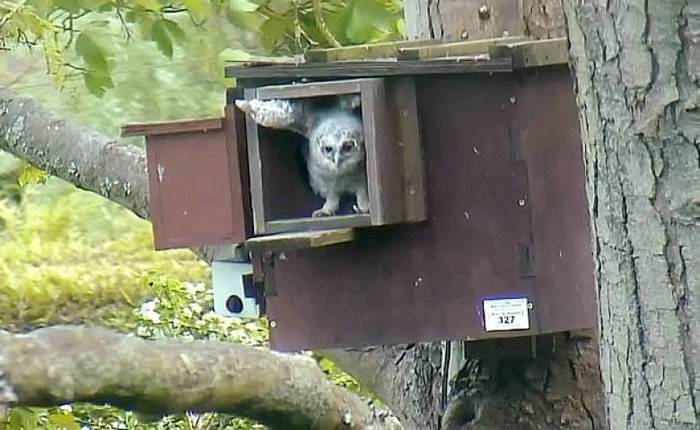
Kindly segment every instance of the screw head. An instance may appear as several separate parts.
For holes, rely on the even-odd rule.
[[[485,20],[490,18],[490,9],[487,4],[483,4],[479,7],[478,12],[480,19]]]

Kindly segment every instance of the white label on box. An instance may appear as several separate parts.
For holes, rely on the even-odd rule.
[[[529,329],[529,307],[527,298],[510,298],[506,299],[493,299],[483,300],[485,331],[493,331],[516,330]]]

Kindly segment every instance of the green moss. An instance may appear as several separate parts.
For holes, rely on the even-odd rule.
[[[31,187],[25,194],[24,200],[19,206],[7,200],[0,200],[0,217],[6,227],[0,231],[0,325],[7,329],[21,329],[62,322],[93,322],[118,327],[123,323],[133,319],[133,308],[156,292],[147,285],[146,278],[155,273],[165,273],[182,281],[205,282],[209,277],[209,268],[187,250],[158,252],[153,251],[150,223],[137,218],[127,211],[95,195],[69,188],[57,180],[52,180],[46,185]]]

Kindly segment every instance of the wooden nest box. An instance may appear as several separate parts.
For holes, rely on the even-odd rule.
[[[305,62],[244,64],[226,67],[227,76],[237,79],[238,88],[229,92],[224,118],[126,127],[125,134],[146,134],[152,218],[157,249],[222,244],[244,251],[227,257],[247,266],[228,271],[247,275],[244,294],[270,318],[272,348],[280,350],[314,349],[452,339],[472,340],[532,336],[596,327],[593,272],[583,158],[572,82],[567,65],[566,40],[527,41],[520,38],[500,38],[467,43],[403,42],[309,52]],[[308,218],[321,201],[305,184],[297,162],[296,146],[303,143],[297,135],[260,128],[233,106],[236,99],[321,97],[351,93],[360,94],[367,153],[367,173],[371,202],[369,214]],[[236,276],[221,277],[219,283],[244,291]],[[262,299],[250,290],[266,293]]]

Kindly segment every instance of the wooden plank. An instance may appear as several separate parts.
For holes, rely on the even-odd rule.
[[[438,74],[486,73],[497,72],[508,72],[512,71],[511,59],[508,57],[468,61],[449,60],[428,62],[415,60],[329,63],[312,63],[297,65],[275,65],[254,67],[238,66],[229,66],[225,68],[226,78],[284,78],[288,79],[303,78],[327,78],[331,77],[335,79],[355,77],[371,77],[405,75]]]
[[[488,53],[490,46],[527,41],[527,38],[523,36],[514,36],[512,37],[500,37],[478,40],[436,44],[402,49],[398,56],[399,60],[421,60],[438,58],[443,57],[456,57],[472,55],[483,53]]]
[[[354,230],[351,228],[338,229],[274,234],[272,235],[255,237],[247,240],[245,243],[246,248],[251,252],[276,251],[283,251],[314,248],[350,242],[355,238]]]
[[[263,199],[262,165],[259,147],[259,132],[257,123],[248,115],[246,115],[246,130],[248,150],[248,157],[250,177],[250,188],[253,216],[254,233],[260,234],[265,233],[265,213]],[[244,93],[245,99],[250,100],[256,98],[258,92],[253,88],[245,88]]]
[[[523,42],[490,47],[489,53],[492,58],[502,57],[510,57],[514,68],[518,69],[520,68],[535,67],[568,63],[568,42],[566,37],[560,38]]]
[[[286,85],[279,85],[262,87],[257,89],[257,98],[262,99],[291,98],[315,97],[345,94],[360,93],[361,83],[367,80],[363,79],[356,79],[352,80],[324,82],[305,83]]]
[[[389,58],[396,57],[401,50],[405,48],[409,48],[436,43],[435,40],[406,40],[402,41],[397,41],[351,46],[339,48],[317,49],[308,50],[304,55],[307,62],[327,62],[342,61],[375,58]]]
[[[345,215],[329,217],[320,217],[314,218],[310,217],[289,219],[270,221],[266,222],[264,229],[266,233],[273,233],[295,231],[304,231],[343,228],[368,226],[371,225],[370,215],[362,214],[354,214],[352,215]]]
[[[121,131],[121,137],[146,136],[168,134],[188,132],[200,132],[210,130],[216,130],[221,129],[223,125],[222,118],[208,118],[206,119],[187,120],[162,122],[140,123],[130,124],[122,126]]]
[[[372,225],[383,225],[402,221],[404,213],[404,198],[402,169],[403,159],[392,118],[387,101],[387,90],[383,79],[366,80],[362,85],[362,115],[365,139],[366,155],[366,164]]]
[[[404,220],[408,222],[419,222],[427,219],[427,208],[425,188],[425,168],[417,107],[415,81],[413,77],[401,77],[387,80],[390,109],[394,116],[397,143],[402,150],[403,171],[404,213]]]

